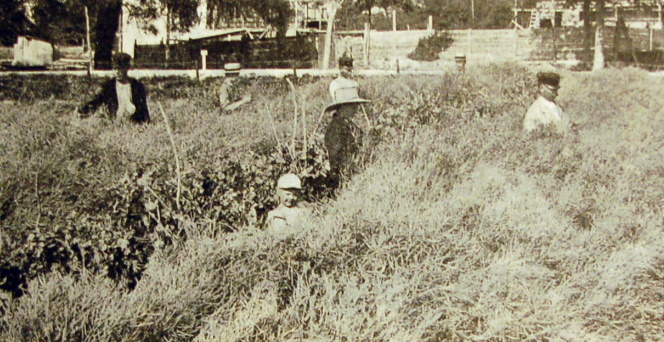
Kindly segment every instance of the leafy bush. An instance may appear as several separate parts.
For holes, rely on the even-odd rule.
[[[408,54],[408,58],[421,61],[432,61],[440,59],[439,54],[444,51],[452,45],[454,41],[447,31],[435,31],[433,35],[426,37],[420,39],[414,51]]]

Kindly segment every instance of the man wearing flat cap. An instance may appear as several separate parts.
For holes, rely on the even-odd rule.
[[[85,104],[78,110],[82,117],[87,117],[101,107],[105,109],[108,115],[112,119],[126,119],[136,123],[142,123],[149,122],[150,118],[146,97],[146,91],[144,85],[136,79],[128,76],[128,72],[131,67],[131,55],[124,53],[118,53],[113,57],[114,67],[117,76],[107,80],[102,84],[101,90],[93,99]]]
[[[540,127],[552,125],[555,129],[557,133],[564,134],[569,131],[570,121],[561,108],[555,101],[557,97],[561,79],[560,75],[554,72],[541,72],[537,74],[539,86],[539,96],[529,108],[524,118],[523,127],[526,132],[530,132]]]

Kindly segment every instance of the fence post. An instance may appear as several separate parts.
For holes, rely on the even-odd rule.
[[[433,29],[433,20],[432,15],[429,15],[428,20],[428,24],[427,29],[430,31],[434,30]]]
[[[393,10],[392,17],[393,31],[397,31],[396,20],[396,10]]]
[[[651,28],[649,28],[649,51],[652,51],[653,49],[653,29]]]
[[[208,52],[206,49],[202,49],[200,52],[202,59],[202,70],[205,71],[206,69],[206,59]]]
[[[370,39],[370,27],[369,23],[365,23],[364,40],[364,55],[363,53],[364,64],[365,68],[368,68],[369,64],[369,59]]]

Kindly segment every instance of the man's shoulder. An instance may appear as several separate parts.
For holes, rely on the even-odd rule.
[[[547,100],[540,96],[538,96],[538,98],[532,102],[528,109],[528,113],[531,113],[535,111],[541,111],[547,108]]]
[[[143,88],[144,86],[143,82],[138,79],[133,77],[129,77],[130,84],[134,87],[139,87]]]

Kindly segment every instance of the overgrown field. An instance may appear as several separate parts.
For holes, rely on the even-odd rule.
[[[246,80],[253,103],[230,114],[222,114],[214,107],[214,81],[199,82],[177,79],[147,79],[153,123],[143,127],[94,119],[81,120],[71,113],[96,85],[77,79],[2,79],[0,118],[0,201],[2,293],[0,340],[9,341],[664,341],[664,149],[664,80],[634,69],[608,70],[593,74],[564,74],[559,100],[576,125],[576,133],[560,137],[545,130],[529,136],[521,133],[521,120],[535,93],[534,74],[514,64],[468,69],[466,75],[377,77],[360,79],[361,88],[372,100],[361,171],[335,193],[326,186],[326,156],[319,139],[324,123],[314,130],[322,108],[328,103],[327,79],[294,79],[296,110],[306,115],[307,141],[302,140],[302,116],[293,134],[293,94],[286,80],[265,79]],[[315,213],[307,228],[284,240],[259,229],[267,211],[276,204],[272,194],[276,177],[289,169],[305,178],[305,195]],[[158,105],[169,119],[175,150]]]

